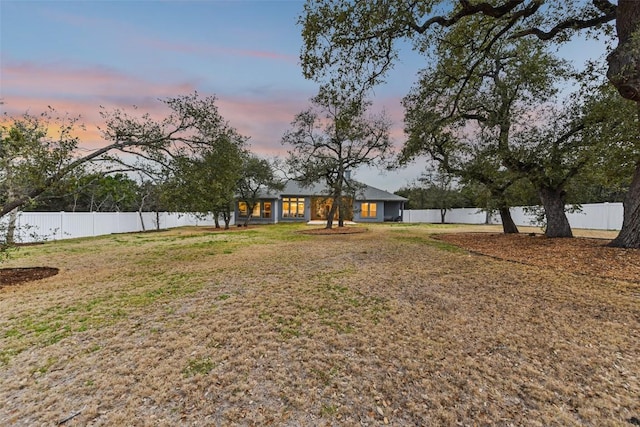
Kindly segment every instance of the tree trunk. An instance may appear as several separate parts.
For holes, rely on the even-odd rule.
[[[636,33],[640,27],[640,3],[636,0],[619,0],[616,12],[616,26],[619,43],[615,50],[607,57],[609,68],[607,72],[607,77],[623,97],[637,102],[640,109],[640,39]],[[611,242],[610,246],[630,248],[640,248],[640,162],[638,162],[629,191],[625,197],[623,205],[624,209],[623,225],[617,237]]]
[[[441,208],[440,207],[441,224],[444,224],[446,219],[446,215],[447,209]]]
[[[249,224],[253,214],[253,211],[256,205],[256,203],[251,204],[247,203],[247,215],[243,223],[243,227],[248,227]]]
[[[230,228],[231,212],[229,211],[224,211],[223,214],[223,218],[225,225],[224,229],[227,230]]]
[[[221,228],[219,220],[219,212],[214,212],[213,216],[214,220],[214,225],[215,229],[219,229]]]
[[[562,189],[557,189],[543,188],[538,191],[544,208],[546,219],[546,228],[545,235],[552,238],[563,237],[573,237],[571,228],[565,212],[565,191]]]
[[[338,199],[340,200],[338,204],[338,227],[344,227],[344,214],[345,212],[343,196]]]
[[[510,208],[506,206],[499,208],[499,212],[501,219],[504,234],[518,234],[519,231],[512,217],[510,212]]]
[[[143,212],[141,207],[138,211],[140,220],[141,222],[142,231],[145,232],[146,230],[145,224],[144,221]]]
[[[625,197],[623,204],[624,210],[623,222],[622,227],[618,235],[609,245],[613,247],[632,248],[640,248],[640,163],[638,163],[628,192]]]
[[[336,203],[336,199],[334,198],[332,203],[331,208],[327,217],[326,227],[324,228],[329,229],[331,229],[333,225],[333,219],[335,215],[336,211],[338,207],[338,203]]]
[[[607,76],[610,81],[624,98],[636,101],[640,101],[640,61],[638,47],[639,41],[635,34],[640,24],[640,3],[636,0],[619,0],[616,12],[616,27],[618,39],[618,45],[607,58],[609,66],[607,72]]]
[[[7,227],[6,240],[6,244],[11,245],[15,243],[15,236],[16,224],[17,220],[18,208],[16,208],[9,213],[9,219]]]
[[[155,212],[156,218],[156,230],[159,231],[160,229],[160,213],[157,209]]]

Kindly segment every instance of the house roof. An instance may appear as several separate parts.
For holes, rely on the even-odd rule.
[[[283,190],[277,193],[272,193],[266,194],[262,197],[269,198],[277,198],[291,196],[313,197],[314,196],[325,196],[330,194],[325,185],[317,184],[309,186],[301,186],[298,182],[292,181],[288,181]],[[357,190],[355,200],[361,200],[386,201],[407,201],[408,199],[362,183],[356,183],[362,187]]]

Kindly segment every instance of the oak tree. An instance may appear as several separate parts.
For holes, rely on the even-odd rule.
[[[603,35],[613,41],[617,38],[618,45],[607,59],[609,66],[607,77],[624,98],[640,103],[640,2],[633,0],[619,0],[617,5],[610,0],[596,0],[577,2],[564,2],[539,0],[453,1],[438,0],[383,2],[352,2],[348,0],[308,0],[300,19],[304,44],[301,56],[304,76],[320,81],[348,81],[357,75],[359,84],[375,85],[381,82],[398,59],[400,42],[409,41],[417,51],[426,52],[450,29],[460,25],[466,17],[478,15],[495,20],[500,29],[493,38],[487,41],[489,46],[499,39],[533,36],[541,40],[565,41],[578,31],[586,31],[596,35]],[[624,216],[622,228],[612,246],[640,247],[640,158],[636,158],[631,184],[624,202]],[[615,22],[616,36],[612,34]]]
[[[384,113],[375,115],[367,113],[371,103],[361,97],[332,86],[324,86],[312,100],[312,107],[296,115],[291,128],[283,135],[282,143],[291,147],[287,161],[289,173],[304,186],[323,183],[328,191],[327,197],[333,201],[332,206],[327,218],[327,228],[332,228],[334,215],[339,212],[339,227],[344,225],[344,211],[349,208],[345,203],[345,196],[352,195],[359,189],[359,184],[349,178],[348,174],[362,166],[378,165],[384,162],[391,153],[392,145],[389,136],[390,123]]]

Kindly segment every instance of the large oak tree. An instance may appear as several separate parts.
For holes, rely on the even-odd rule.
[[[585,30],[614,39],[611,23],[615,23],[618,45],[608,58],[609,68],[607,75],[610,81],[624,98],[640,103],[640,2],[633,0],[619,0],[617,5],[609,0],[598,0],[571,2],[537,0],[453,1],[438,0],[379,2],[354,2],[347,0],[308,0],[300,20],[303,27],[304,46],[301,55],[303,70],[306,77],[318,80],[349,81],[356,75],[360,84],[374,85],[382,81],[399,56],[399,42],[407,40],[413,43],[415,49],[425,52],[450,28],[455,27],[467,16],[480,15],[495,19],[502,27],[494,39],[532,36],[544,40],[565,41],[578,31]],[[624,216],[622,229],[611,245],[625,247],[640,247],[640,157],[635,162],[635,170],[629,191],[624,201]]]
[[[229,134],[230,128],[218,112],[214,96],[202,98],[196,93],[162,100],[169,112],[163,119],[152,118],[148,113],[138,114],[116,109],[102,112],[105,123],[101,133],[106,143],[101,147],[88,152],[79,150],[79,140],[74,130],[80,126],[77,118],[63,117],[59,119],[54,115],[7,117],[0,129],[0,187],[3,191],[0,201],[0,218],[36,199],[49,189],[62,181],[79,167],[91,162],[100,164],[104,174],[112,170],[137,170],[149,174],[161,173],[169,164],[168,159],[178,156],[189,156],[207,151],[218,136]]]

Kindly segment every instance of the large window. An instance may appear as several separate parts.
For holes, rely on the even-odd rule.
[[[239,216],[242,217],[247,217],[248,215],[248,204],[242,201],[238,203]],[[253,210],[252,217],[260,218],[262,216],[260,215],[261,209],[261,203],[257,202],[254,206]],[[266,202],[265,205],[268,203],[269,205],[269,210],[270,208],[270,203]]]
[[[304,214],[305,206],[304,198],[297,198],[283,197],[283,203],[282,218],[304,218]]]
[[[364,218],[376,218],[377,216],[377,203],[374,203],[365,202],[361,203],[361,217]]]

